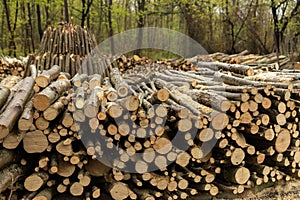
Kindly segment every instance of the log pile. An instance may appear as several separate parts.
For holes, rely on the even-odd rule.
[[[242,64],[252,66],[253,68],[266,70],[281,69],[291,68],[291,65],[289,57],[282,55],[277,56],[275,53],[270,54],[266,55],[259,55],[251,54],[246,50],[238,54],[234,54],[230,55],[223,53],[219,52],[207,55],[203,55],[197,56],[198,61],[215,62],[222,62],[230,64]]]
[[[61,66],[63,72],[67,72],[73,77],[77,72],[84,73],[104,73],[98,69],[106,68],[108,62],[103,60],[110,60],[106,57],[92,60],[88,59],[86,61],[87,56],[96,48],[97,43],[93,34],[86,29],[71,23],[62,22],[56,27],[49,27],[45,30],[38,53],[29,59],[28,65],[33,64],[37,66],[38,70],[48,70],[50,66],[57,65]],[[282,55],[278,56],[275,54],[263,55],[265,56],[250,54],[247,50],[238,54],[230,55],[222,53],[216,53],[208,55],[199,55],[189,60],[189,62],[197,62],[201,61],[208,62],[214,62],[216,61],[231,64],[242,64],[251,66],[255,69],[261,69],[265,71],[269,71],[274,69],[291,68],[288,57]],[[181,59],[180,59],[175,62],[172,60],[161,60],[159,63],[169,64],[181,66],[188,71],[189,64],[185,65],[181,62],[187,62]],[[126,57],[123,56],[120,58],[125,60],[128,66],[121,66],[120,70],[125,67],[133,67],[136,61],[134,57],[129,61],[126,61]],[[149,59],[141,58],[142,62],[149,62]],[[86,60],[85,66],[81,68],[84,60]],[[27,70],[26,75],[30,72]],[[91,70],[88,72],[87,68]]]
[[[221,196],[225,193],[241,194],[246,190],[257,192],[282,180],[289,181],[300,177],[299,99],[299,71],[288,70],[258,73],[249,66],[241,65],[200,62],[196,65],[189,61],[170,60],[153,62],[147,59],[136,56],[131,59],[122,57],[115,62],[107,77],[99,74],[78,74],[72,78],[68,73],[62,72],[62,66],[54,65],[51,69],[35,72],[34,65],[30,67],[31,75],[17,82],[11,81],[9,87],[0,86],[0,141],[0,193],[3,198],[15,197],[17,199],[57,199],[60,194],[79,197],[83,199],[94,199],[105,196],[105,199],[186,199],[196,195]],[[97,159],[106,160],[113,165],[113,169],[100,163]],[[130,166],[138,173],[123,172]],[[107,155],[116,145],[118,150],[113,155]],[[178,149],[188,147],[184,152]],[[209,142],[217,141],[215,145]],[[212,151],[208,148],[213,145]],[[154,168],[153,172],[147,171]]]
[[[28,57],[11,58],[11,57],[6,56],[0,58],[0,81],[8,76],[17,76],[22,77],[24,76],[24,72],[26,67],[26,62],[27,64]]]
[[[92,50],[96,47],[97,43],[93,34],[88,31],[80,26],[70,23],[61,22],[57,27],[48,27],[45,31],[43,35],[38,53],[34,57],[29,64],[33,64],[37,66],[38,70],[48,70],[51,66],[56,65],[61,66],[63,72],[66,72],[73,76],[77,73],[83,61]]]

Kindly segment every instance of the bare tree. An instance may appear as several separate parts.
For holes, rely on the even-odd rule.
[[[68,0],[64,0],[64,8],[65,20],[68,24],[69,22],[69,11],[68,4]]]
[[[145,25],[145,2],[146,4],[145,0],[137,0],[138,16],[138,20],[137,27],[139,28],[137,40],[137,48],[138,48],[136,52],[136,54],[140,54],[143,41],[142,42],[143,38],[143,29],[142,29]]]
[[[113,29],[112,18],[112,2],[113,4],[112,0],[106,0],[107,12],[107,18],[108,24],[107,22],[108,28],[107,26],[108,32],[108,34],[111,40],[111,51],[113,55],[114,53],[114,49],[115,51],[114,45],[114,41],[112,36],[114,35]]]
[[[43,33],[42,23],[41,16],[41,11],[40,6],[37,2],[36,7],[37,19],[38,31],[40,40],[42,39]]]
[[[84,27],[85,21],[89,13],[91,7],[93,3],[93,0],[82,0],[82,4],[81,17],[81,27]]]
[[[271,0],[271,9],[273,18],[274,26],[274,33],[275,47],[277,54],[281,53],[281,49],[280,44],[283,42],[284,38],[284,34],[292,18],[294,18],[298,13],[299,15],[300,0],[297,0],[295,6],[292,8],[290,13],[288,13],[288,6],[293,2],[289,0],[278,1],[274,0]]]
[[[11,26],[10,11],[10,7],[8,5],[6,0],[4,0],[2,1],[4,6],[6,18],[8,30],[9,32],[9,55],[13,55],[16,56],[16,49],[15,36],[15,32],[17,25],[18,14],[19,6],[18,1],[16,1],[14,21],[12,25]]]

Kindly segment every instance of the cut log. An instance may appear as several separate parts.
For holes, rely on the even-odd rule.
[[[9,149],[16,149],[22,141],[25,136],[26,132],[22,131],[13,130],[8,136],[4,138],[3,143],[4,144],[2,144],[4,148]]]
[[[40,111],[44,111],[45,110],[56,100],[61,96],[63,92],[64,92],[71,87],[70,82],[67,80],[58,80],[60,81],[53,82],[41,92],[35,95],[33,102],[34,108]]]
[[[61,71],[61,67],[57,65],[53,65],[51,69],[47,70],[44,70],[41,74],[37,76],[35,81],[38,86],[42,88],[44,88],[48,86],[52,80],[56,79],[59,75]]]
[[[90,96],[86,102],[85,101],[84,109],[84,113],[87,117],[92,118],[97,117],[98,112],[101,101],[101,99],[103,96],[103,91],[101,87],[97,86],[92,91]]]
[[[61,159],[59,159],[58,162],[58,167],[57,165],[58,169],[57,174],[60,176],[64,177],[68,177],[72,176],[72,175],[75,171],[76,170],[76,166],[71,164],[71,163],[64,161]]]
[[[23,140],[23,146],[24,150],[28,153],[40,153],[44,152],[47,148],[48,146],[48,142],[47,138],[43,133],[41,130],[37,130],[32,132],[26,133],[26,134]]]
[[[288,148],[290,144],[291,138],[289,131],[287,129],[283,129],[278,135],[276,138],[275,144],[274,147],[275,145],[275,150],[280,153],[281,153],[285,152]]]
[[[60,98],[56,101],[56,102],[46,109],[43,113],[44,118],[49,121],[52,121],[57,118],[59,114],[61,114],[64,110],[65,106],[63,102],[64,101],[64,97]]]
[[[32,77],[27,77],[26,79],[25,77],[23,84],[19,89],[12,100],[10,102],[8,106],[4,112],[0,115],[0,139],[2,139],[6,137],[12,129],[18,118],[21,114],[24,109],[24,107],[31,93],[34,83],[34,78]]]
[[[70,187],[70,193],[74,196],[81,196],[83,193],[84,189],[82,185],[83,184],[81,184],[78,182],[74,182]]]
[[[253,68],[250,67],[245,65],[231,64],[222,63],[218,62],[199,62],[198,64],[198,68],[200,68],[202,67],[211,69],[215,71],[222,70],[229,71],[240,74],[248,76],[252,76],[254,75],[254,71]]]
[[[32,125],[33,123],[33,101],[30,100],[25,106],[25,108],[19,120],[18,121],[18,126],[19,130],[24,131],[28,131]]]
[[[10,89],[6,87],[0,87],[0,98],[1,96],[0,101],[0,107],[2,107],[6,102],[8,98],[10,93]]]
[[[51,188],[47,188],[43,190],[38,193],[33,199],[34,200],[51,200],[53,197],[53,189]]]
[[[249,179],[250,177],[250,173],[249,169],[248,169],[244,167],[240,167],[238,168],[231,168],[225,171],[223,171],[225,179],[233,183],[241,184],[242,185],[246,183]]]
[[[129,188],[128,187],[125,183],[118,182],[114,182],[108,189],[109,192],[112,198],[116,200],[121,200],[125,199],[129,196],[130,192]]]
[[[27,177],[24,182],[24,186],[28,191],[32,192],[37,191],[45,184],[46,184],[47,180],[49,179],[49,175],[47,173],[43,172],[37,172],[39,173],[35,173]]]
[[[113,84],[117,91],[118,95],[122,98],[128,96],[131,91],[130,92],[130,87],[123,79],[118,69],[117,68],[113,68],[110,74],[110,79],[112,84]]]

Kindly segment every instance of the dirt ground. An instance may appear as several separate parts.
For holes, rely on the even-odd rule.
[[[239,195],[235,195],[231,193],[222,193],[216,197],[211,197],[208,195],[203,195],[191,198],[193,199],[191,200],[300,200],[300,181],[292,181],[288,182],[281,182],[277,183],[273,186],[265,189],[260,192],[255,193],[255,192],[250,190],[246,190],[243,194]]]

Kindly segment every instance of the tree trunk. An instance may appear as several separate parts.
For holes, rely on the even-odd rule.
[[[141,50],[143,43],[143,28],[145,24],[145,4],[146,4],[145,0],[139,0],[137,1],[138,5],[138,21],[137,28],[139,28],[138,32],[137,41],[137,47],[136,54],[141,56]]]
[[[65,14],[64,18],[67,23],[71,22],[70,21],[69,18],[69,14],[68,1],[66,0],[64,0],[64,16]]]
[[[37,19],[38,31],[39,35],[39,39],[41,40],[43,36],[43,32],[42,25],[41,16],[40,5],[38,4],[36,5]]]
[[[31,10],[30,3],[25,3],[27,4],[27,8],[28,12],[27,11],[28,15],[28,22],[30,29],[30,35],[31,41],[32,51],[36,50],[35,49],[35,43],[33,31],[32,19],[31,15],[32,16]]]
[[[86,0],[82,0],[82,4],[81,17],[81,27],[84,27],[85,22],[87,17],[88,17],[90,11],[91,5],[92,7],[93,0],[87,0],[87,3]]]
[[[16,6],[15,17],[13,26],[11,25],[10,14],[10,9],[8,5],[6,0],[3,0],[3,2],[5,10],[6,18],[9,34],[9,55],[14,55],[16,58],[16,45],[14,36],[16,27],[17,20],[18,14],[18,1],[16,1]]]
[[[113,36],[114,34],[112,22],[112,7],[113,1],[111,0],[106,0],[106,5],[108,10],[107,13],[108,27],[108,31],[111,43],[111,53],[113,56],[115,51],[114,42]]]

